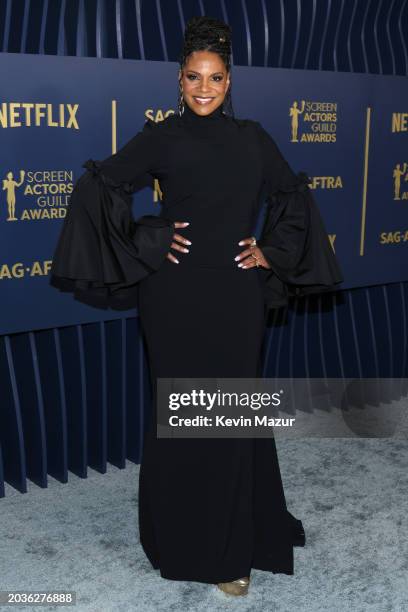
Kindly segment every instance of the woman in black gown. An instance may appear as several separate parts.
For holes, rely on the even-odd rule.
[[[179,112],[158,123],[147,120],[143,128],[119,152],[102,161],[89,160],[83,165],[88,169],[77,182],[53,260],[50,284],[95,307],[124,309],[137,306],[144,335],[155,396],[157,377],[260,377],[260,354],[268,309],[286,304],[289,295],[332,289],[342,277],[304,173],[294,174],[273,140],[257,121],[237,119],[230,113],[230,27],[216,19],[193,18],[187,26],[179,76],[180,91]],[[163,578],[214,583],[230,594],[246,594],[251,568],[293,575],[294,528],[303,529],[287,510],[274,439],[232,438],[157,438],[155,404],[145,436],[139,483],[139,539],[148,558]],[[131,195],[142,176],[158,178],[163,197],[159,216],[146,215],[134,221],[131,210]],[[252,234],[261,203],[261,194],[266,194],[268,206],[262,234],[257,244]]]

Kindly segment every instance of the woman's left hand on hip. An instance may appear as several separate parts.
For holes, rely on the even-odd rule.
[[[244,269],[248,269],[254,267],[262,267],[270,270],[270,265],[265,258],[263,254],[261,249],[256,245],[256,238],[253,236],[240,240],[239,245],[248,245],[247,248],[234,258],[237,262],[238,266]]]

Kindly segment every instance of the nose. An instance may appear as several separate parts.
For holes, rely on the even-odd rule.
[[[201,82],[200,92],[203,94],[208,93],[211,89],[209,82],[209,81],[204,78]]]

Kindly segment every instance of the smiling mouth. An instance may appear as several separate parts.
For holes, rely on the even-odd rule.
[[[194,99],[198,104],[203,105],[210,104],[211,102],[214,98],[212,97],[205,97],[193,96]]]

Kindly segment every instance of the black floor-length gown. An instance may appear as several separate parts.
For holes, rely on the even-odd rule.
[[[171,115],[158,124],[147,119],[144,128],[117,153],[102,161],[88,160],[84,165],[88,170],[77,182],[53,260],[50,284],[95,307],[123,309],[137,306],[148,355],[153,387],[158,377],[260,377],[260,354],[268,307],[286,304],[288,296],[331,289],[343,279],[304,173],[294,174],[271,137],[257,121],[236,119],[223,114],[220,107],[207,116],[199,116],[186,105],[183,116]],[[164,578],[216,583],[247,576],[252,568],[293,575],[293,523],[287,510],[274,439],[235,438],[156,438],[155,410],[145,437],[139,484],[139,536],[147,557]],[[246,247],[238,246],[239,241],[252,235],[263,194],[269,199],[260,245],[272,269],[240,269],[234,259]],[[131,210],[131,195],[142,176],[158,178],[163,197],[159,216],[146,215],[134,221]],[[192,241],[189,254],[173,250],[180,263],[176,264],[166,258],[175,230]],[[188,221],[191,225],[174,230],[174,221]]]

